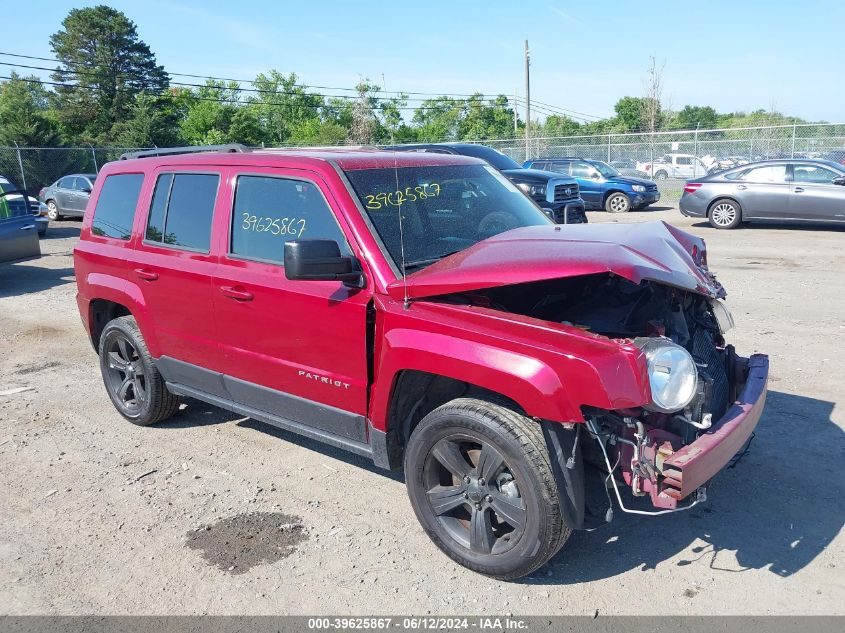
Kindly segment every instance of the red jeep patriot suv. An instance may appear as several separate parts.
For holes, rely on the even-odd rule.
[[[725,292],[708,270],[704,242],[665,223],[557,226],[526,196],[496,170],[479,159],[449,155],[368,150],[261,150],[227,146],[142,152],[104,166],[95,184],[75,252],[79,310],[99,358],[106,391],[120,414],[137,425],[154,424],[176,414],[182,396],[198,399],[371,458],[379,467],[403,468],[411,503],[424,530],[447,555],[468,568],[502,579],[517,578],[540,567],[561,548],[571,531],[610,521],[614,502],[622,511],[652,514],[686,509],[703,500],[703,487],[749,440],[764,405],[768,368],[765,355],[741,358],[723,337],[733,320],[723,303]],[[620,487],[650,498],[652,509],[635,508]]]

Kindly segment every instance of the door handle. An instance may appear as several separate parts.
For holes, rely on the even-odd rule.
[[[223,295],[238,301],[252,301],[254,297],[253,293],[236,286],[221,286],[220,288]]]
[[[143,268],[139,268],[134,270],[137,276],[142,279],[148,281],[154,281],[158,279],[158,274],[152,271]]]
[[[739,190],[746,190],[747,188],[747,186],[745,185],[738,185],[737,188]]]
[[[30,230],[36,227],[34,226],[36,225],[27,225],[22,227],[19,229],[25,231],[27,230]]]
[[[794,192],[799,193],[804,191],[804,188],[802,187],[795,187],[794,190]]]

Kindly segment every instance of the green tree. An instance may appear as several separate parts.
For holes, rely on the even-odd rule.
[[[550,137],[561,136],[569,136],[581,133],[581,125],[576,121],[566,116],[558,115],[551,115],[546,118],[544,126],[542,128],[541,135]]]
[[[185,111],[180,123],[181,134],[187,143],[193,145],[216,144],[231,142],[231,130],[240,102],[240,86],[235,82],[226,82],[207,80],[206,85],[179,95],[178,101]]]
[[[467,140],[485,140],[511,137],[513,133],[514,110],[509,106],[508,98],[502,94],[486,102],[482,94],[477,93],[466,99],[464,106],[464,114],[459,122],[458,129],[459,138]]]
[[[464,114],[464,102],[447,96],[442,96],[424,100],[415,111],[411,122],[418,129],[417,136],[420,141],[429,142],[452,141],[459,139],[459,130]]]
[[[22,78],[13,72],[10,80],[0,83],[0,146],[18,146],[32,149],[22,150],[20,154],[26,176],[26,184],[29,190],[36,190],[73,168],[73,156],[67,152],[50,149],[62,147],[63,141],[58,124],[49,116],[48,103],[48,93],[35,77]],[[0,157],[0,173],[17,181],[18,186],[23,186],[16,152],[1,152]]]
[[[259,124],[262,130],[262,141],[269,145],[280,145],[286,143],[294,135],[294,131],[313,119],[319,122],[320,110],[324,105],[324,100],[321,95],[309,93],[301,86],[297,85],[298,79],[294,72],[287,76],[274,69],[266,74],[258,74],[252,85],[258,92],[249,97],[249,105],[256,112]]]
[[[118,146],[126,148],[175,146],[181,143],[177,118],[178,114],[174,109],[170,99],[154,97],[145,93],[139,93],[130,108],[126,119],[115,124],[112,129],[110,135]]]
[[[616,121],[618,125],[619,131],[625,132],[630,131],[640,131],[647,128],[645,117],[646,107],[646,98],[627,96],[618,100],[614,107],[616,114]]]
[[[105,144],[112,142],[112,130],[116,123],[127,120],[135,103],[135,96],[142,92],[155,95],[164,91],[169,83],[169,77],[146,44],[138,36],[136,25],[123,13],[105,5],[70,10],[62,24],[62,28],[51,36],[50,44],[60,64],[52,76],[54,80],[67,85],[57,86],[54,99],[56,113],[66,133],[78,142]]]
[[[686,105],[683,109],[676,113],[672,122],[672,127],[679,129],[714,129],[717,125],[718,115],[714,108],[707,106],[696,106]]]

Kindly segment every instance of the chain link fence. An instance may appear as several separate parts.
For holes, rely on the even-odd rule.
[[[0,174],[19,188],[35,193],[41,188],[54,182],[59,178],[70,173],[97,173],[105,163],[118,159],[122,153],[144,148],[103,148],[85,147],[51,148],[13,147],[0,147]]]
[[[576,157],[604,161],[632,176],[637,170],[643,178],[655,177],[664,201],[674,201],[680,197],[686,179],[753,161],[782,158],[825,158],[845,163],[845,124],[796,124],[790,125],[624,134],[615,133],[586,136],[550,137],[532,137],[526,147],[525,138],[481,141],[486,145],[496,148],[521,164],[526,160],[547,157]],[[662,161],[670,154],[688,154],[684,163],[692,162],[693,171],[681,169],[661,168]],[[689,156],[699,160],[689,161]]]
[[[664,201],[674,201],[680,197],[685,179],[703,175],[706,171],[722,169],[746,162],[776,158],[828,158],[841,162],[845,161],[845,124],[798,124],[788,125],[625,134],[615,133],[585,136],[547,137],[532,137],[527,149],[524,137],[478,141],[497,149],[521,163],[528,159],[547,157],[576,157],[606,161],[630,175],[639,170],[646,177],[655,177]],[[21,188],[34,192],[69,173],[96,173],[107,162],[118,159],[122,153],[149,148],[98,148],[92,147],[46,148],[18,147],[0,147],[0,174]],[[672,154],[683,154],[693,158],[694,173],[661,168],[664,157]],[[665,170],[667,178],[660,178]]]

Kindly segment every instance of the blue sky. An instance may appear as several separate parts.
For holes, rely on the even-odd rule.
[[[242,0],[117,0],[107,3],[125,12],[137,24],[139,33],[169,71],[249,78],[271,68],[298,74],[302,83],[350,88],[363,76],[394,90],[445,93],[523,93],[523,40],[528,37],[532,54],[532,97],[546,103],[598,117],[611,115],[615,101],[623,95],[642,96],[650,54],[664,62],[664,101],[677,110],[687,104],[712,105],[720,111],[771,109],[812,119],[845,122],[845,57],[842,52],[845,5],[844,0],[752,0],[677,2],[671,0],[537,1],[418,0],[414,2],[340,1],[328,0],[305,2]],[[70,9],[97,3],[64,0],[13,2],[3,10],[3,36],[0,51],[50,57],[49,38]]]

